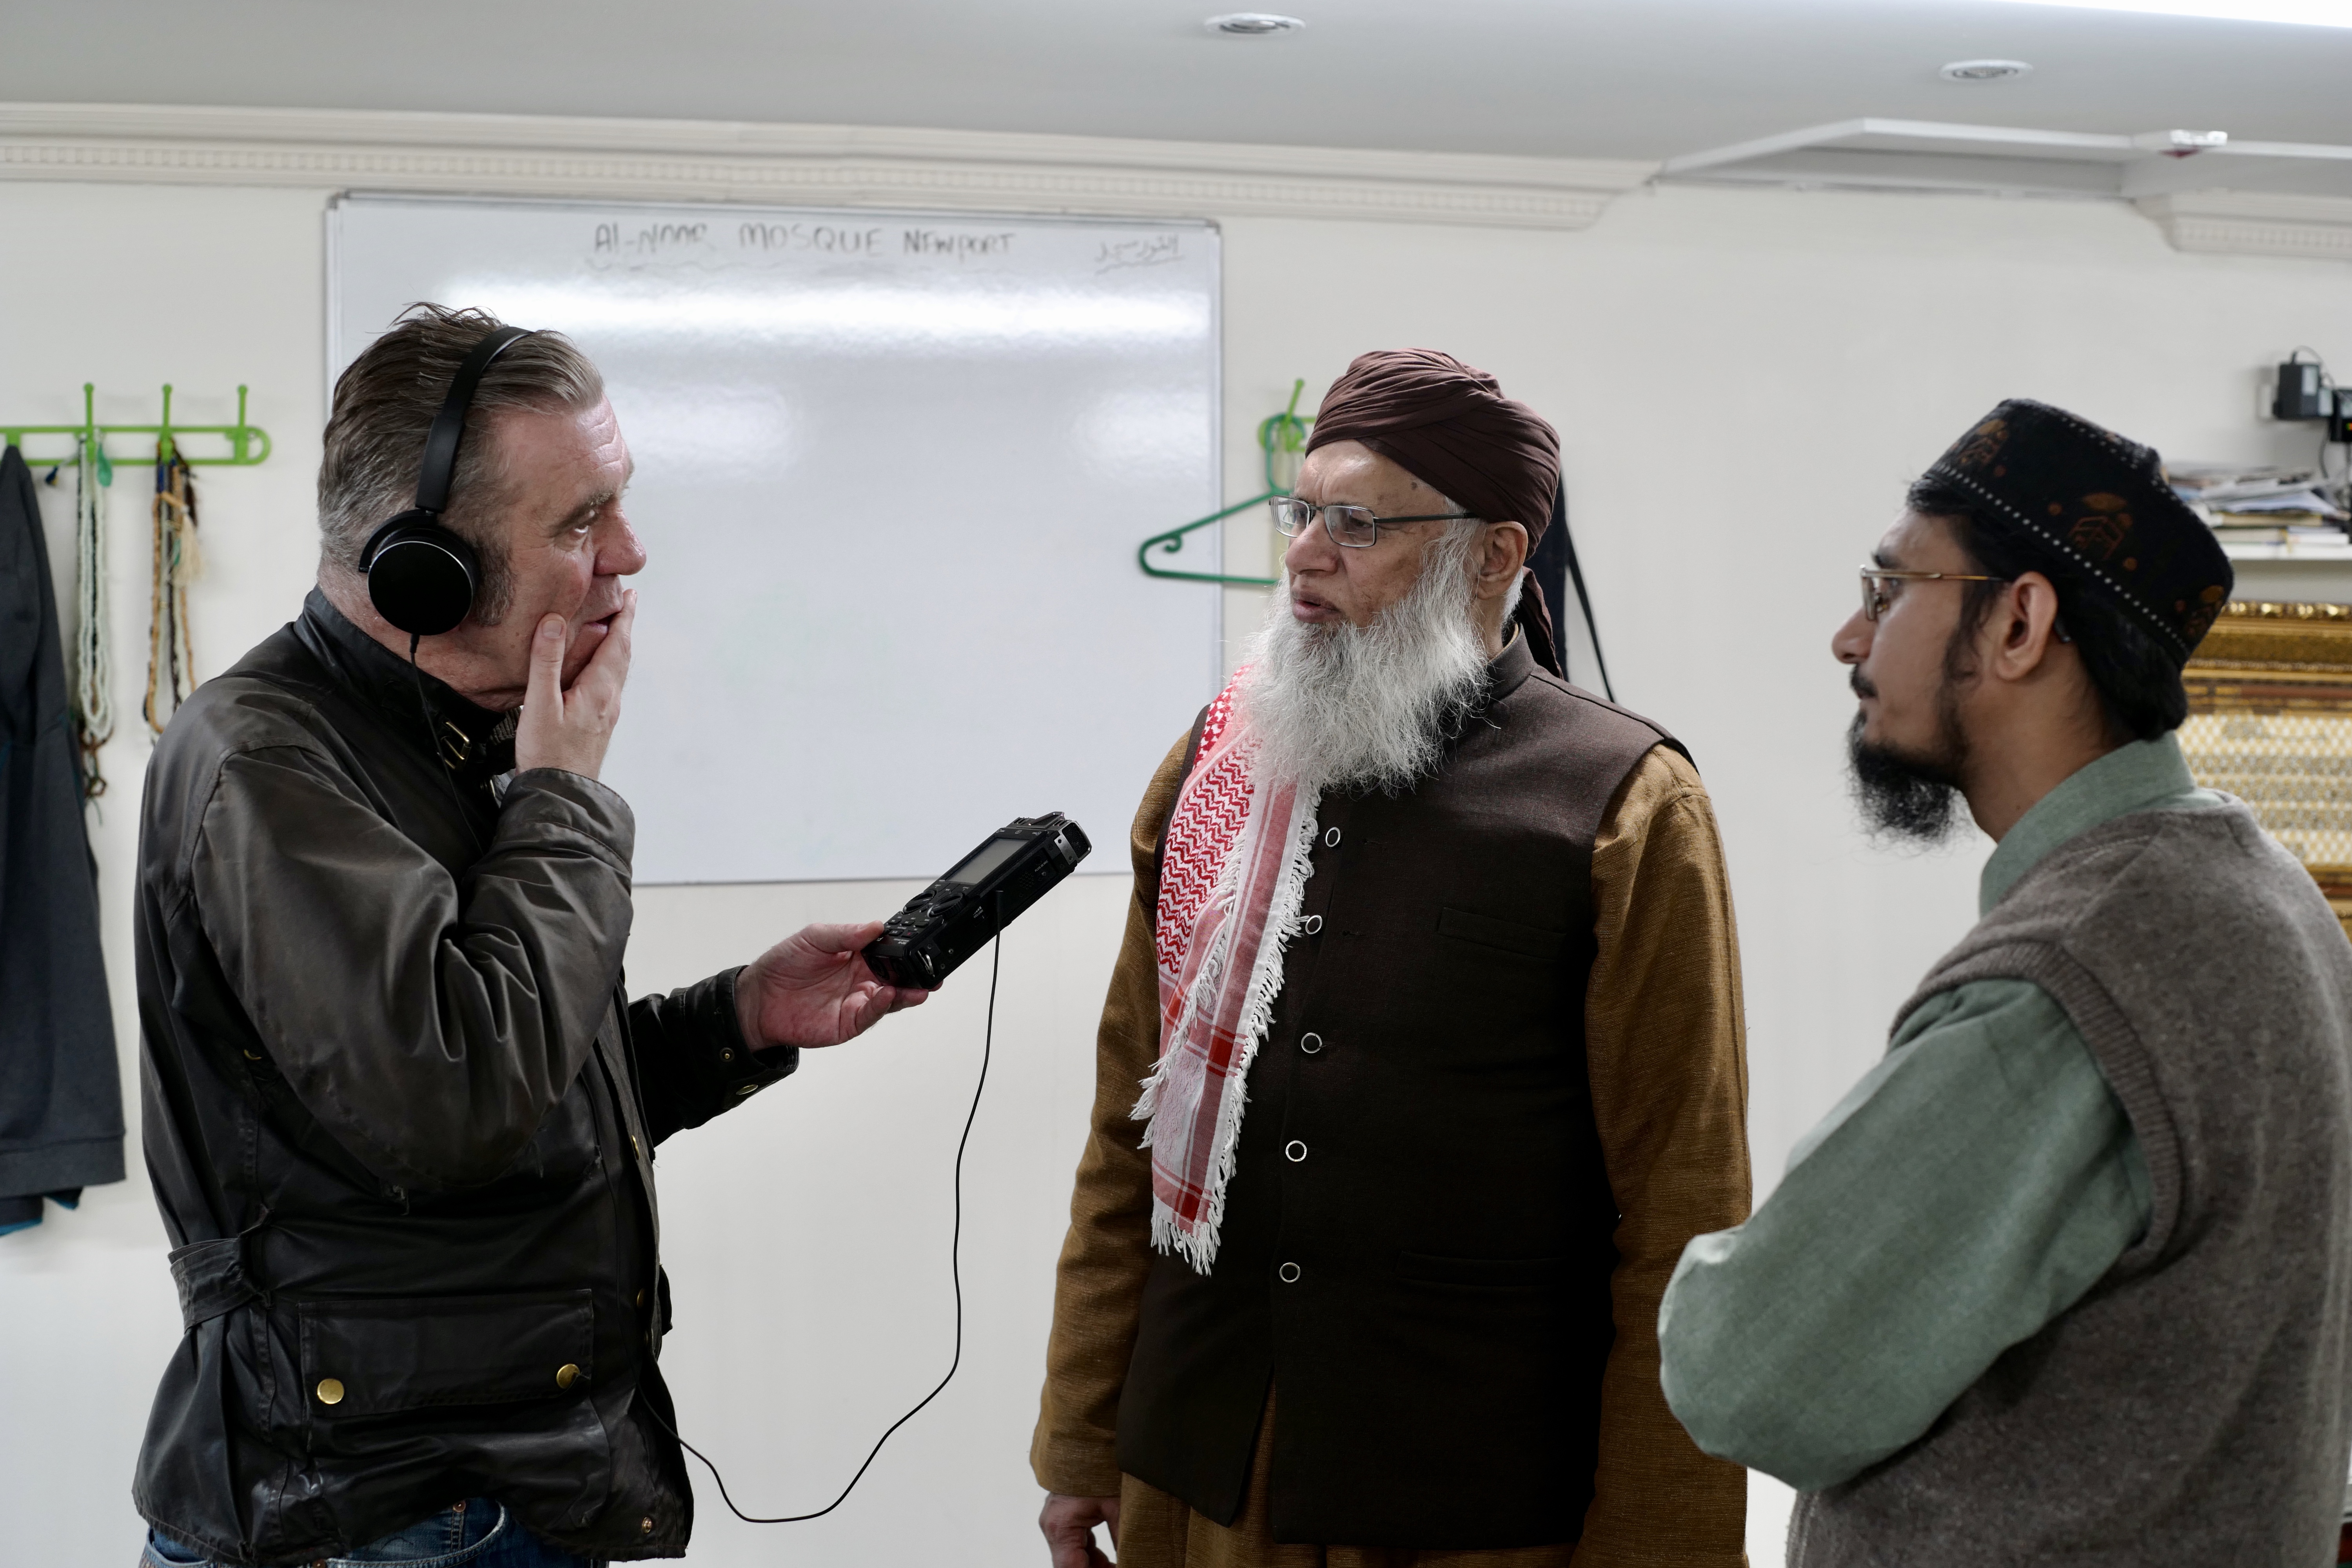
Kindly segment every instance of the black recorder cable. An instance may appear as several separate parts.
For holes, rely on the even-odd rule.
[[[981,1072],[959,1142],[954,1165],[950,1268],[955,1304],[954,1352],[950,1368],[938,1384],[883,1433],[842,1492],[823,1509],[799,1515],[771,1517],[750,1516],[733,1502],[722,1476],[714,1463],[685,1439],[647,1401],[644,1407],[665,1430],[709,1470],[728,1508],[742,1521],[757,1524],[800,1522],[819,1519],[837,1509],[855,1489],[891,1436],[934,1400],[951,1381],[960,1365],[964,1325],[964,1310],[960,1275],[960,1247],[961,1215],[961,1172],[965,1151],[987,1078],[992,1047],[992,1026],[1003,939],[1002,893],[998,894],[999,925],[992,945],[992,967]]]

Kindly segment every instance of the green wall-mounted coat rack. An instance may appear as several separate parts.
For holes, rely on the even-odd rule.
[[[143,462],[177,456],[190,466],[251,466],[266,461],[273,447],[268,432],[247,422],[247,387],[237,386],[237,422],[233,425],[174,424],[171,411],[173,388],[167,383],[162,388],[162,423],[152,425],[100,424],[94,416],[94,384],[84,384],[85,418],[79,425],[0,424],[0,444],[23,447],[26,437],[64,436],[90,443],[99,454],[102,482],[110,482],[113,456],[104,450],[106,437],[119,436],[148,436],[155,438],[155,452],[120,456],[120,460]],[[183,450],[179,438],[193,435],[225,437],[230,448],[226,456],[196,456]],[[28,465],[74,461],[76,451],[58,454],[24,453]]]
[[[1146,540],[1138,548],[1138,562],[1144,573],[1156,578],[1228,584],[1269,587],[1277,584],[1277,578],[1178,571],[1154,564],[1151,555],[1155,546],[1163,554],[1181,553],[1186,535],[1289,492],[1277,479],[1274,469],[1277,454],[1295,456],[1302,452],[1311,418],[1301,418],[1295,412],[1305,384],[1302,377],[1295,384],[1288,407],[1261,422],[1256,436],[1263,453],[1265,491]]]

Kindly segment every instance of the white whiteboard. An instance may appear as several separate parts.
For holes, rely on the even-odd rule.
[[[1139,540],[1218,506],[1219,238],[1213,226],[676,205],[352,196],[330,207],[328,372],[331,380],[411,301],[480,307],[514,324],[563,331],[598,363],[637,466],[626,509],[646,548],[633,674],[605,777],[635,808],[640,883],[931,878],[1013,816],[1067,811],[1099,847],[1086,871],[1124,872],[1123,835],[1144,781],[1219,679],[1219,595],[1213,586],[1148,579],[1134,560]]]

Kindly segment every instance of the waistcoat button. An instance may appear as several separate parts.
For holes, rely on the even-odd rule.
[[[1317,1054],[1324,1047],[1324,1042],[1319,1034],[1310,1031],[1301,1036],[1298,1047],[1304,1054]]]
[[[1296,1282],[1301,1276],[1301,1269],[1296,1262],[1283,1262],[1277,1270],[1278,1278],[1285,1283]]]
[[[1327,847],[1337,847],[1341,839],[1341,831],[1335,826],[1328,829],[1324,837],[1324,841]]]
[[[1293,1163],[1302,1163],[1307,1155],[1307,1148],[1301,1141],[1292,1140],[1285,1147],[1286,1157]]]

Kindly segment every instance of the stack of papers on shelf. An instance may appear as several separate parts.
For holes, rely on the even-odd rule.
[[[2352,559],[2352,534],[2346,531],[2352,516],[2331,494],[2332,489],[2317,469],[2195,464],[2171,468],[2167,475],[2176,492],[2214,529],[2217,536],[2233,554],[2267,558],[2303,557]]]

